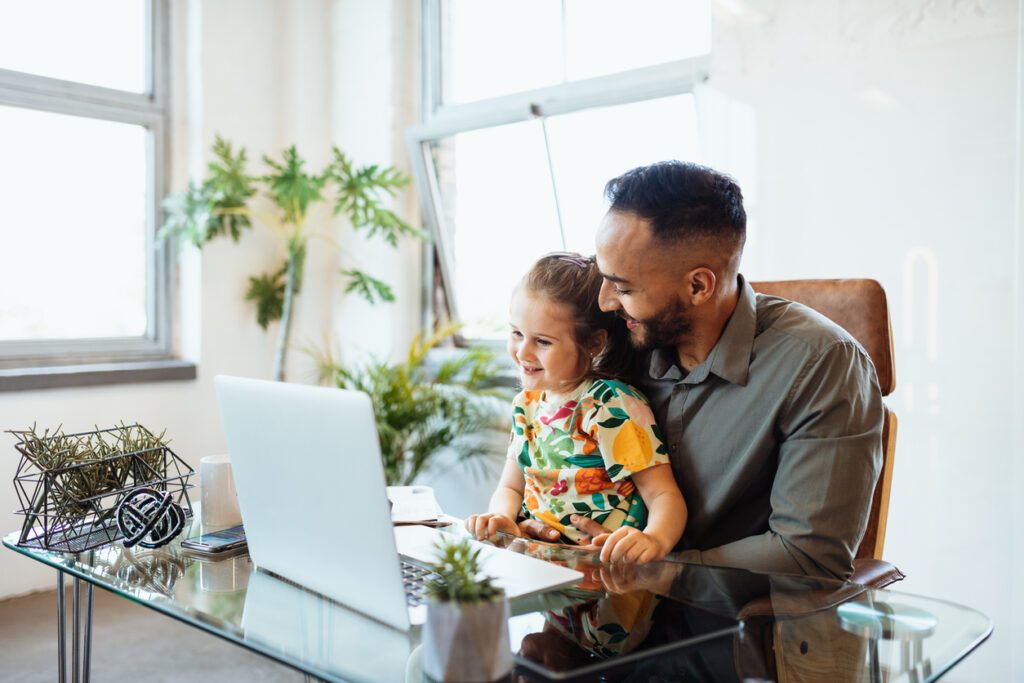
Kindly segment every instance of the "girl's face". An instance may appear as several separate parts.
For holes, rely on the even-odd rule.
[[[508,352],[518,367],[523,388],[527,390],[536,390],[560,393],[571,391],[579,381],[581,366],[581,354],[573,337],[570,307],[554,302],[543,296],[530,293],[519,287],[513,295],[510,307],[510,327]]]

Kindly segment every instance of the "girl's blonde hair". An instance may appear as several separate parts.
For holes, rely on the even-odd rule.
[[[574,252],[556,252],[540,257],[520,283],[529,293],[542,296],[569,309],[572,317],[573,341],[579,352],[578,382],[596,378],[615,379],[627,379],[636,368],[637,354],[630,344],[628,330],[623,319],[614,313],[602,311],[599,306],[599,296],[603,280],[593,256],[586,257]],[[603,349],[592,359],[589,343],[602,329],[607,333],[607,341]]]

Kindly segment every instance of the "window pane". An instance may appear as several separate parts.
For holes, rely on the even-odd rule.
[[[468,102],[556,84],[562,80],[561,47],[561,4],[550,0],[448,0],[444,5],[445,24],[443,33],[444,103]]]
[[[504,339],[506,329],[508,304],[512,289],[533,262],[542,254],[561,248],[560,234],[540,122],[532,121],[463,133],[440,143],[435,150],[444,211],[450,231],[448,238],[454,260],[452,289],[460,319],[467,324],[463,334],[470,338]]]
[[[603,197],[603,187],[608,180],[634,167],[666,159],[700,160],[696,114],[693,95],[682,95],[619,106],[587,110],[549,118],[547,124],[555,177],[564,224],[567,249],[587,254],[594,253],[594,235],[607,207]]]
[[[631,0],[626,7],[620,0],[565,0],[566,78],[570,81],[614,73],[709,53],[711,40],[710,4],[708,0]]]
[[[147,254],[147,130],[138,126],[0,106],[0,149],[4,150],[0,170],[0,206],[4,207],[0,234],[0,340],[29,340],[143,336],[146,332]]]
[[[142,0],[108,0],[85,2],[78,0],[41,0],[19,1],[10,0],[0,3],[0,68],[134,92],[144,92],[146,88],[146,3]]]

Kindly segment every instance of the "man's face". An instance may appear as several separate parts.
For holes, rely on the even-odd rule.
[[[616,312],[625,319],[633,345],[640,349],[674,347],[686,340],[693,330],[693,310],[684,298],[686,266],[676,257],[678,248],[654,242],[647,221],[632,214],[608,212],[602,222],[597,237],[597,264],[604,278],[599,300],[602,310]]]

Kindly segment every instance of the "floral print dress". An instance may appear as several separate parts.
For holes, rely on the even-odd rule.
[[[646,506],[630,478],[633,473],[668,462],[667,451],[647,401],[637,390],[622,382],[601,379],[583,383],[565,402],[549,403],[543,391],[523,391],[513,400],[513,427],[508,456],[516,460],[525,477],[523,513],[560,531],[564,542],[578,543],[587,538],[568,522],[572,514],[586,515],[612,531],[624,525],[645,528],[647,515]]]

